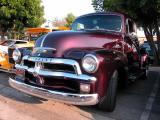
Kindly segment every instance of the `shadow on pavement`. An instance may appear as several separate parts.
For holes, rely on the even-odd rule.
[[[13,88],[9,85],[8,79],[9,75],[5,73],[0,73],[0,95],[6,97],[10,99],[12,99],[16,101],[24,102],[25,103],[37,104],[44,103],[42,102],[47,100],[44,99],[28,95],[17,90]]]
[[[100,119],[102,119],[107,117],[109,118],[105,120],[115,119],[118,120],[138,120],[140,117],[145,108],[146,104],[148,100],[148,98],[152,90],[156,79],[158,74],[156,73],[158,72],[150,71],[148,74],[148,78],[145,80],[141,80],[141,79],[136,81],[132,84],[126,89],[122,90],[118,90],[117,101],[116,109],[112,112],[108,112],[99,110],[95,107],[94,106],[86,107],[79,107],[80,109],[85,111],[91,114],[92,114],[92,116],[95,120]]]

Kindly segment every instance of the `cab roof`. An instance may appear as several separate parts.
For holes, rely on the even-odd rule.
[[[95,13],[91,13],[80,16],[80,17],[94,15],[113,15],[126,16],[125,14],[117,12],[97,12]]]

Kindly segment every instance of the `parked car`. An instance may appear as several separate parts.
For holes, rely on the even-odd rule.
[[[154,56],[153,52],[150,47],[149,43],[146,41],[139,47],[142,48],[143,48],[147,51],[149,59],[149,63],[152,64],[153,64],[155,59]],[[155,43],[156,47],[157,47],[156,41]]]
[[[0,71],[11,73],[14,73],[15,71],[15,60],[18,58],[14,58],[12,57],[14,53],[16,53],[20,55],[21,56],[23,56],[23,51],[30,50],[34,47],[35,42],[38,37],[51,31],[50,29],[46,28],[28,28],[27,30],[26,28],[26,33],[28,37],[28,39],[24,40],[8,39],[7,36],[4,36],[3,39],[0,40]]]
[[[11,68],[9,68],[13,71],[14,71],[14,67],[16,59],[17,59],[19,58],[15,58],[14,59],[13,54],[17,53],[15,54],[19,54],[19,56],[23,56],[24,52],[24,51],[31,50],[33,49],[35,42],[40,36],[44,36],[43,35],[48,33],[51,32],[51,29],[45,28],[28,28],[25,30],[26,38],[23,39],[25,40],[13,40],[17,42],[16,43],[12,45],[6,45],[8,48],[8,52],[9,60],[8,58],[4,61],[7,62],[10,66],[11,64]]]
[[[10,52],[10,48],[18,48],[16,49],[20,48],[19,49],[23,47],[30,47],[32,46],[33,48],[34,44],[27,41],[21,40],[6,40],[8,39],[1,41],[0,44],[0,71],[12,73],[14,73],[14,69],[15,71],[14,66],[14,60],[12,60],[13,62],[9,61],[13,58],[9,57],[12,56]]]
[[[109,12],[107,13],[95,13],[84,15],[79,17],[73,22],[71,31],[61,31],[53,32],[43,36],[37,40],[34,48],[32,52],[22,57],[17,53],[12,56],[18,58],[17,61],[23,59],[15,65],[17,70],[15,76],[9,79],[10,85],[15,88],[26,93],[40,97],[75,105],[97,105],[99,109],[110,111],[114,110],[116,104],[117,88],[118,85],[125,87],[128,85],[128,80],[135,79],[147,71],[147,66],[146,62],[147,58],[147,54],[144,52],[140,52],[138,40],[136,34],[136,26],[132,19],[120,13]]]
[[[27,37],[27,41],[30,43],[28,47],[28,45],[21,46],[23,45],[15,46],[13,46],[9,47],[9,63],[13,64],[14,65],[16,60],[14,60],[13,55],[15,50],[15,54],[16,52],[19,53],[22,57],[24,53],[25,55],[24,51],[28,51],[32,50],[36,40],[40,37],[52,31],[57,30],[57,31],[60,30],[69,30],[69,28],[65,27],[57,27],[57,28],[53,30],[54,29],[44,28],[27,28],[25,33]],[[15,59],[17,59],[16,57]]]

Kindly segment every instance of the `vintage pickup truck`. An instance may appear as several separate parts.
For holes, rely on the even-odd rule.
[[[123,87],[127,86],[129,80],[135,79],[140,75],[145,75],[147,68],[147,55],[145,51],[139,49],[139,45],[138,40],[136,34],[136,26],[134,22],[128,17],[120,13],[109,12],[107,13],[95,13],[84,15],[79,17],[73,22],[72,26],[72,30],[68,31],[64,31],[52,32],[39,38],[36,42],[34,49],[31,53],[27,52],[20,62],[17,62],[16,66],[16,76],[10,78],[9,81],[10,85],[15,88],[28,94],[44,98],[75,105],[97,105],[99,109],[110,111],[114,110],[116,103],[116,99],[117,89],[118,85]],[[18,54],[15,54],[14,58],[15,57],[19,58]]]

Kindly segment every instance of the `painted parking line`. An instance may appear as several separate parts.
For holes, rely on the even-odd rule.
[[[145,109],[141,115],[140,118],[140,120],[149,120],[150,115],[152,108],[154,102],[157,94],[158,92],[159,85],[159,81],[160,77],[159,78],[160,75],[158,75],[154,84],[154,86],[149,97],[145,107]],[[159,74],[158,72],[157,74]]]

